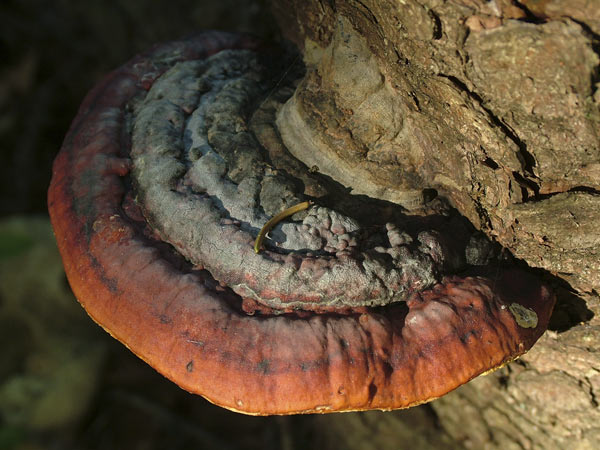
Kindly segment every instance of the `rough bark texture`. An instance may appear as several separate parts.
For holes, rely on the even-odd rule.
[[[303,52],[308,72],[278,118],[285,145],[304,162],[358,192],[400,203],[408,209],[418,209],[434,191],[445,197],[477,227],[554,284],[560,298],[550,331],[529,354],[493,375],[480,378],[432,404],[438,429],[465,448],[597,448],[600,438],[597,396],[600,388],[599,325],[600,255],[600,127],[599,57],[600,7],[599,1],[421,0],[306,1],[283,0],[271,3],[283,31]]]

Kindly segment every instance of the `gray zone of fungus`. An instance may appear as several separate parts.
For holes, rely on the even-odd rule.
[[[269,150],[260,145],[250,124],[253,117],[275,96],[267,72],[253,51],[229,49],[204,60],[177,63],[157,80],[145,97],[133,105],[131,154],[137,199],[149,221],[162,239],[170,243],[194,265],[209,270],[214,278],[243,297],[252,299],[270,308],[318,310],[324,308],[376,306],[404,300],[411,294],[433,285],[452,261],[462,259],[449,256],[437,233],[423,230],[405,231],[401,224],[388,222],[376,227],[362,225],[357,219],[317,204],[276,226],[265,242],[265,250],[257,255],[253,248],[255,236],[268,219],[282,210],[306,199],[308,180],[318,185],[317,191],[327,194],[327,183],[320,184],[305,166],[303,176],[280,166]]]

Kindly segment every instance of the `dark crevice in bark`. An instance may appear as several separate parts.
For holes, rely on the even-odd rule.
[[[591,43],[591,47],[594,52],[600,60],[600,35],[596,33],[585,23],[579,20],[573,19],[571,17],[571,20],[579,25],[583,29],[585,36],[589,39]],[[593,97],[599,87],[597,85],[600,81],[600,64],[595,67],[595,69],[591,76],[591,94]]]
[[[360,9],[365,15],[369,21],[375,25],[377,29],[380,29],[380,26],[376,16],[375,15],[370,9],[369,7],[359,0],[353,0],[353,3],[355,3],[360,6],[360,7],[356,9]]]
[[[508,389],[510,381],[510,374],[511,372],[510,365],[507,365],[505,371],[498,371],[499,373],[497,380],[499,385],[499,388],[504,391]]]
[[[523,198],[522,203],[526,202],[539,199],[539,186],[531,180],[526,178],[521,174],[519,172],[513,171],[512,174],[515,181],[521,186]],[[534,194],[533,198],[530,194],[532,190]]]
[[[405,66],[408,66],[410,63],[408,59],[404,57],[396,47],[394,47],[393,50],[397,57],[397,64],[401,64]]]
[[[587,307],[587,302],[578,295],[576,290],[565,280],[542,269],[531,268],[530,270],[541,278],[546,280],[556,293],[557,301],[548,326],[548,330],[559,333],[563,333],[569,330],[593,319],[595,313]]]
[[[485,106],[484,101],[478,94],[470,90],[464,82],[452,75],[441,74],[439,75],[449,80],[456,87],[467,94],[473,100],[487,113],[489,118],[493,124],[499,128],[519,149],[518,156],[525,176],[522,176],[523,180],[527,180],[528,184],[535,193],[539,192],[539,186],[532,180],[526,177],[537,178],[533,170],[536,165],[534,156],[528,151],[527,146],[517,135],[512,129],[497,116],[493,112],[493,111]]]
[[[486,209],[479,201],[475,200],[475,208],[480,220],[482,230],[483,229],[493,230],[492,222]]]
[[[434,24],[433,31],[433,40],[438,40],[442,38],[442,23],[440,18],[433,10],[429,10],[428,13],[429,17],[430,17]]]
[[[514,0],[512,4],[518,8],[525,14],[524,18],[519,19],[519,21],[535,24],[541,24],[546,23],[548,19],[546,16],[536,15],[525,6],[518,1]]]
[[[599,405],[597,397],[590,381],[588,377],[587,376],[585,380],[586,382],[587,388],[590,396],[593,407],[597,408]]]
[[[568,192],[583,192],[595,195],[600,195],[600,190],[598,189],[587,186],[577,186],[568,190]]]
[[[600,190],[592,187],[586,186],[577,186],[567,190],[541,194],[537,195],[535,199],[537,201],[544,200],[552,197],[559,194],[576,192],[581,193],[585,193],[593,195],[600,195]]]
[[[326,9],[324,5],[324,3],[327,3],[327,5],[331,11],[336,12],[335,1],[336,0],[319,0],[318,2],[321,8],[321,10],[325,15],[326,13]]]
[[[499,166],[492,158],[488,157],[486,157],[486,159],[482,163],[493,170],[497,170],[499,167]]]

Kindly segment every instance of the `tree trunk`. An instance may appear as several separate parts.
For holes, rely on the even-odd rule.
[[[304,162],[360,193],[399,203],[409,210],[423,209],[434,194],[439,194],[489,237],[552,284],[559,297],[550,330],[527,355],[491,375],[481,377],[423,409],[397,413],[353,414],[314,419],[327,425],[334,446],[342,438],[350,447],[397,448],[398,438],[407,439],[417,429],[421,448],[448,446],[472,448],[597,448],[600,443],[600,414],[596,397],[600,391],[600,328],[598,319],[600,283],[600,78],[600,2],[596,0],[359,0],[276,0],[271,6],[285,35],[301,49],[307,70],[295,93],[280,112],[278,120],[285,145]]]

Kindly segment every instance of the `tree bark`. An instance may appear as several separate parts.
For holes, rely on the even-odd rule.
[[[489,376],[479,378],[420,411],[379,415],[344,415],[334,419],[314,419],[342,426],[330,426],[332,435],[380,435],[381,424],[398,421],[395,431],[406,438],[414,428],[420,429],[419,447],[451,446],[473,448],[597,448],[600,441],[598,394],[600,390],[600,301],[600,121],[600,3],[596,0],[492,0],[277,0],[271,4],[284,35],[301,49],[307,70],[292,99],[281,109],[278,121],[285,145],[299,158],[359,193],[398,203],[413,211],[425,209],[434,192],[445,198],[472,224],[552,284],[559,298],[550,329],[529,354]],[[347,445],[366,445],[358,436]],[[378,448],[389,448],[375,439],[370,440]]]

